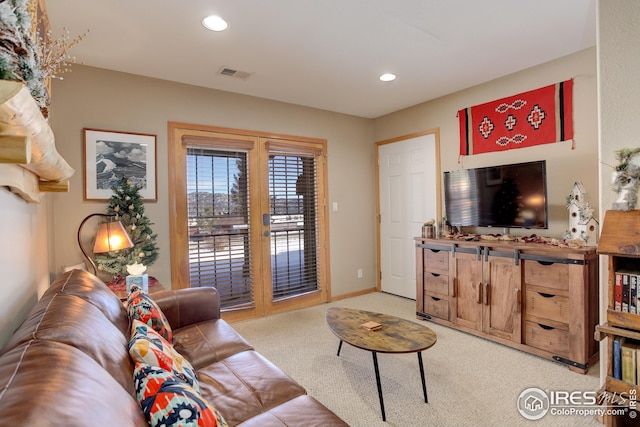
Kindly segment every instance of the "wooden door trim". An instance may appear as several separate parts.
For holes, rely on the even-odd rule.
[[[265,143],[269,140],[275,140],[279,143],[308,144],[323,148],[323,154],[318,156],[318,210],[323,218],[318,224],[318,249],[319,265],[318,278],[320,291],[298,297],[271,303],[271,292],[263,293],[262,287],[254,287],[254,294],[256,304],[254,308],[224,311],[223,317],[230,321],[239,320],[303,307],[329,301],[331,296],[329,230],[329,215],[327,199],[328,190],[327,141],[323,139],[262,132],[176,122],[168,122],[168,167],[169,185],[182,189],[186,189],[186,149],[181,139],[186,135],[198,137],[245,141],[250,140],[255,142],[248,159],[249,167],[256,171],[260,156],[268,155]],[[188,228],[178,223],[177,218],[186,218],[186,193],[182,191],[169,191],[170,237],[171,289],[189,288],[188,236]],[[262,224],[262,206],[268,206],[268,194],[259,188],[260,182],[255,180],[250,185],[250,205],[256,207],[250,211],[251,221],[256,224]],[[270,270],[270,263],[265,269],[263,257],[255,252],[252,256],[253,275],[255,279]],[[264,238],[263,232],[269,229],[262,226],[262,233],[254,233],[251,239],[254,248],[260,247]],[[264,170],[259,180],[264,183],[268,182],[268,170]],[[247,144],[239,144],[246,149]]]

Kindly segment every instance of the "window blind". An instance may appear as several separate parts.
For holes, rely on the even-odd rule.
[[[283,155],[278,154],[269,156],[269,186],[271,225],[271,246],[272,292],[274,301],[318,290],[317,235],[317,215],[316,162],[313,155]]]
[[[247,153],[240,151],[229,151],[207,148],[201,144],[187,147],[187,203],[189,239],[189,266],[191,287],[215,286],[220,294],[222,308],[240,308],[254,305],[251,271],[251,248],[249,236],[249,206]]]

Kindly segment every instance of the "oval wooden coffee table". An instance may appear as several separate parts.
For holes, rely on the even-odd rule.
[[[421,352],[433,346],[437,340],[435,332],[425,326],[403,319],[389,315],[361,310],[338,307],[330,307],[326,313],[326,319],[329,327],[340,340],[337,354],[339,357],[343,341],[355,347],[372,352],[376,380],[383,421],[386,421],[385,411],[377,357],[377,353],[417,353],[425,403],[428,403],[422,356]],[[369,329],[363,326],[368,322],[375,322],[381,326],[376,329]]]

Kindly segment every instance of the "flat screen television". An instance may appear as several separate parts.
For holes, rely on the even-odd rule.
[[[547,191],[546,180],[546,162],[542,160],[523,163],[494,166],[471,169],[466,169],[444,172],[445,207],[447,220],[450,225],[457,226],[548,229]]]

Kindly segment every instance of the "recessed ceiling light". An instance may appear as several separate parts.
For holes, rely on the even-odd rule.
[[[384,73],[386,74],[382,74],[379,78],[381,81],[386,82],[392,81],[396,79],[396,75],[391,73]]]
[[[202,21],[203,26],[208,29],[214,31],[223,31],[227,29],[229,25],[225,20],[220,17],[216,15],[212,15],[205,17]]]

